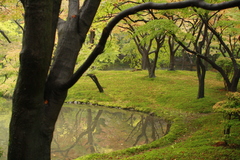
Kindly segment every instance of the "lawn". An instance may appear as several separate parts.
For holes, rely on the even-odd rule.
[[[96,75],[100,83],[104,89],[104,93],[100,93],[92,80],[87,76],[83,76],[75,86],[69,90],[69,93],[66,101],[70,102],[75,101],[86,103],[111,107],[119,107],[123,109],[135,110],[156,115],[164,118],[173,122],[170,132],[162,138],[149,144],[130,148],[113,152],[106,154],[91,154],[77,159],[87,159],[91,160],[96,159],[176,159],[206,159],[211,160],[220,159],[235,160],[240,159],[240,137],[239,135],[240,131],[239,127],[232,127],[231,142],[228,146],[222,144],[224,136],[223,133],[223,118],[222,113],[214,113],[212,107],[216,102],[226,99],[226,91],[223,90],[223,82],[216,79],[216,73],[211,71],[207,72],[205,83],[205,98],[197,99],[198,83],[196,72],[190,71],[178,71],[156,70],[156,78],[147,78],[147,71],[124,71],[96,71],[91,73]]]

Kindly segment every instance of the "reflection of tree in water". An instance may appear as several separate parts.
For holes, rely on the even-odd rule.
[[[63,113],[60,114],[63,125],[63,130],[67,131],[69,132],[63,132],[63,134],[67,134],[66,138],[67,137],[72,138],[73,142],[72,144],[66,144],[69,146],[66,148],[62,147],[61,148],[60,143],[63,144],[59,139],[62,135],[56,136],[54,136],[53,141],[56,145],[56,148],[52,148],[52,154],[56,156],[57,154],[58,158],[60,155],[62,160],[63,157],[64,159],[75,158],[79,156],[79,154],[76,155],[76,157],[72,157],[75,155],[71,151],[80,141],[85,135],[87,135],[88,139],[87,143],[84,144],[88,147],[86,147],[86,150],[90,149],[90,153],[92,153],[96,152],[93,141],[93,131],[95,130],[98,123],[98,121],[103,111],[101,110],[98,111],[94,119],[92,119],[92,113],[91,109],[87,109],[86,121],[87,125],[86,123],[87,128],[84,130],[83,131],[84,126],[80,124],[86,124],[81,120],[85,118],[82,117],[84,111],[86,110],[79,109],[75,117],[75,122],[73,126],[71,127],[72,126],[66,123],[68,122],[64,120],[66,119],[63,114]],[[81,133],[79,132],[81,129]],[[57,135],[59,134],[54,134]],[[69,135],[71,134],[72,136]]]
[[[94,140],[93,137],[93,133],[97,126],[98,126],[98,129],[100,129],[100,125],[99,127],[98,123],[99,125],[98,121],[103,111],[101,110],[98,111],[98,113],[94,119],[93,123],[92,120],[92,114],[91,109],[87,109],[87,114],[88,112],[87,119],[87,126],[88,142],[85,144],[89,144],[89,147],[88,148],[90,149],[91,153],[95,153],[96,151],[95,147],[94,146],[94,142],[93,144]]]
[[[131,132],[125,141],[129,141],[127,140],[132,139],[137,135],[136,140],[133,146],[137,145],[137,144],[142,137],[145,138],[145,143],[149,143],[149,138],[151,138],[151,141],[154,141],[165,135],[169,132],[170,128],[170,123],[167,123],[166,127],[162,124],[167,122],[152,116],[145,116],[141,115],[141,117],[138,123],[134,126],[134,121],[137,119],[133,116],[135,115],[133,113],[128,120],[131,126],[133,126],[133,128]],[[151,136],[151,137],[148,136],[152,135]],[[147,134],[150,133],[152,134]]]
[[[163,120],[154,117],[134,112],[114,110],[115,112],[111,110],[102,110],[92,109],[85,107],[87,109],[72,108],[68,107],[64,107],[60,113],[56,128],[54,135],[52,147],[52,159],[57,156],[57,159],[73,159],[78,157],[84,155],[97,152],[102,153],[110,152],[110,151],[127,148],[133,146],[151,142],[163,136],[169,131],[170,125]]]

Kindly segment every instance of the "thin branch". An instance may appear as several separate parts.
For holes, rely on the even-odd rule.
[[[5,31],[0,30],[0,32],[9,43],[11,43],[10,39],[8,37],[4,32]]]
[[[19,26],[17,27],[20,27],[23,32],[24,30],[24,28],[19,24],[20,23],[16,20],[13,21]]]

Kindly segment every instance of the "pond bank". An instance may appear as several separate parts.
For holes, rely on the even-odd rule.
[[[134,111],[128,111],[119,109],[100,106],[96,106],[72,104],[65,103],[59,115],[55,128],[51,149],[51,160],[68,159],[73,159],[85,155],[93,153],[107,153],[113,151],[131,147],[134,146],[149,143],[168,134],[172,123],[164,120],[164,119],[154,116]],[[0,137],[1,146],[4,152],[4,153],[0,160],[7,160],[7,153],[9,122],[11,114],[11,101],[8,101],[8,103],[4,103],[5,111],[0,112],[1,116],[0,130],[1,138]]]
[[[226,147],[216,147],[215,144],[223,139],[222,129],[222,115],[218,113],[213,113],[212,106],[217,102],[224,99],[226,92],[222,91],[223,83],[216,80],[216,73],[212,72],[207,72],[206,81],[205,98],[201,99],[196,99],[198,84],[196,73],[188,71],[162,71],[158,70],[156,73],[157,77],[153,79],[149,79],[145,71],[134,72],[122,71],[99,71],[95,72],[100,82],[104,89],[104,93],[99,93],[94,83],[84,77],[69,91],[69,95],[66,101],[78,101],[106,106],[115,106],[124,109],[131,109],[147,113],[152,113],[157,116],[164,117],[173,122],[169,134],[164,137],[149,144],[126,149],[106,154],[95,154],[78,158],[80,159],[166,159],[206,159],[210,160],[221,159],[240,159],[240,154],[239,150]]]

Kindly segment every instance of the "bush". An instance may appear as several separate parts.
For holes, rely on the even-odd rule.
[[[224,122],[224,128],[225,140],[226,142],[230,140],[230,131],[232,126],[236,126],[240,125],[240,93],[238,92],[231,92],[227,93],[227,100],[223,101],[221,101],[217,103],[213,106],[214,111],[223,113]]]
[[[216,60],[216,64],[222,68],[230,80],[231,79],[232,79],[234,71],[233,64],[231,58],[225,57],[220,57]],[[221,79],[222,77],[220,73],[217,76],[218,79]],[[240,66],[240,59],[236,59],[237,62]],[[226,88],[227,90],[227,86],[224,80],[225,89]]]

